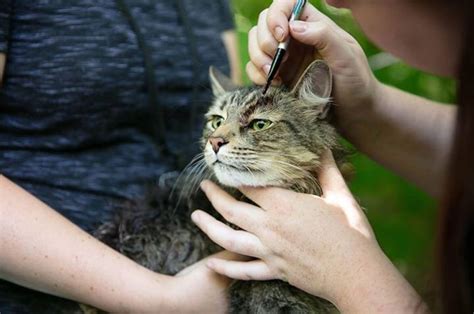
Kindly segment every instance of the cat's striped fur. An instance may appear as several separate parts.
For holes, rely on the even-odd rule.
[[[211,77],[215,99],[207,114],[208,122],[204,130],[202,143],[206,162],[221,184],[233,187],[242,185],[253,186],[279,186],[306,193],[319,194],[320,190],[314,175],[320,164],[321,153],[326,149],[341,150],[335,129],[327,121],[327,113],[330,107],[331,75],[328,66],[322,61],[315,61],[307,70],[301,79],[291,91],[280,88],[271,88],[264,96],[260,87],[235,88],[219,73],[211,69]],[[251,124],[258,120],[269,121],[270,126],[262,130],[253,129]],[[216,152],[212,149],[211,138],[219,138],[227,142]],[[222,122],[217,129],[213,127],[213,122],[216,117],[222,117]]]
[[[94,233],[97,238],[142,265],[154,271],[171,275],[215,252],[221,250],[191,222],[190,215],[197,207],[217,217],[217,213],[201,192],[194,193],[200,181],[206,177],[212,177],[225,186],[236,187],[240,185],[261,186],[281,186],[308,193],[320,194],[319,185],[314,177],[324,150],[341,151],[334,128],[327,121],[327,113],[330,105],[331,75],[325,63],[318,61],[310,66],[294,89],[290,91],[279,88],[271,88],[264,97],[259,87],[237,88],[231,85],[229,79],[211,69],[211,78],[215,100],[206,116],[209,120],[204,130],[202,141],[203,151],[189,167],[188,174],[179,178],[171,173],[161,177],[156,187],[145,200],[126,205],[121,215],[114,220],[104,224]],[[327,302],[310,295],[282,281],[237,281],[229,289],[229,313],[322,313],[333,312],[334,308]],[[25,296],[25,300],[36,313],[90,313],[91,308],[50,296]],[[252,127],[255,121],[264,121],[262,129]],[[172,193],[172,186],[177,186],[178,193]],[[181,201],[172,196],[182,195]]]

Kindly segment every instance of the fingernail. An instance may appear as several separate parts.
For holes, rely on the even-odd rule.
[[[282,27],[278,26],[275,29],[275,35],[276,39],[280,42],[283,41],[284,37],[284,31]]]
[[[191,214],[191,218],[194,222],[198,222],[200,218],[200,216],[198,212],[196,211],[195,211]]]
[[[292,31],[296,32],[301,33],[305,32],[307,28],[307,24],[305,22],[301,21],[292,21],[290,24]]]
[[[202,181],[200,184],[200,188],[204,191],[206,191],[207,187],[208,187],[208,183],[206,181]]]
[[[271,66],[270,64],[267,64],[263,66],[263,69],[264,73],[268,75],[268,74],[270,70]]]

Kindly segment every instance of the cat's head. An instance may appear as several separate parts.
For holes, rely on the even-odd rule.
[[[327,123],[326,119],[330,105],[330,98],[332,83],[331,71],[324,61],[315,61],[308,67],[292,90],[281,88],[271,87],[264,96],[261,87],[251,87],[237,88],[232,84],[230,79],[214,69],[210,68],[210,77],[215,98],[213,103],[206,115],[207,121],[203,134],[202,144],[206,163],[213,172],[220,183],[232,187],[245,186],[278,186],[295,188],[299,190],[315,190],[310,185],[318,185],[314,180],[314,172],[319,165],[322,152],[336,145],[337,137],[333,128]]]

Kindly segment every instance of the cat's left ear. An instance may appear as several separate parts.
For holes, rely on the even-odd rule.
[[[323,119],[326,118],[330,108],[330,97],[332,89],[332,73],[327,63],[321,60],[315,60],[309,65],[303,73],[291,92],[295,97],[310,105],[314,105],[319,119]]]
[[[212,90],[215,97],[217,97],[223,94],[224,93],[235,90],[239,87],[233,83],[231,79],[214,67],[212,65],[209,69],[209,74]]]

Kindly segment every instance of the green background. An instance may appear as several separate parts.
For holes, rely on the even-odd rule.
[[[430,286],[433,268],[433,260],[437,211],[437,205],[434,200],[406,181],[390,172],[361,154],[356,154],[352,160],[356,170],[356,174],[350,185],[351,189],[363,208],[367,209],[367,214],[376,234],[378,241],[385,252],[398,268],[427,299],[431,293]],[[387,65],[383,67],[372,67],[376,77],[382,82],[424,97],[443,102],[453,102],[456,88],[453,81],[433,76],[414,69],[382,52],[366,38],[354,21],[349,11],[336,9],[328,7],[321,1],[309,1],[330,17],[339,25],[355,37],[363,48],[370,62],[379,59],[387,61]],[[233,6],[240,47],[244,80],[249,84],[248,79],[245,74],[244,66],[249,60],[247,49],[247,34],[251,27],[256,24],[259,13],[272,3],[268,0],[233,0]]]

